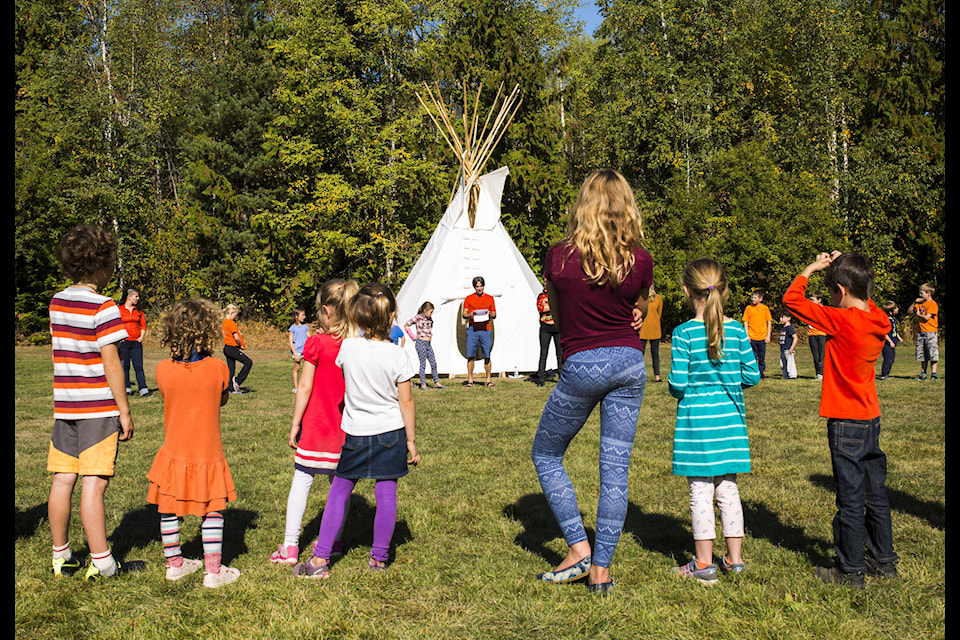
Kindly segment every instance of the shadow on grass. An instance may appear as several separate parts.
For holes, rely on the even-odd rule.
[[[802,527],[784,523],[778,514],[772,511],[765,504],[749,501],[743,501],[744,519],[748,533],[754,538],[763,538],[778,546],[805,556],[814,564],[828,566],[833,562],[829,554],[833,547],[832,541],[810,537]]]
[[[22,511],[18,506],[15,506],[15,538],[18,540],[31,538],[37,531],[41,522],[47,519],[48,507],[48,502],[44,502]]]
[[[524,529],[513,539],[516,545],[543,558],[549,565],[557,566],[566,556],[547,548],[546,543],[563,535],[543,494],[542,493],[524,495],[516,502],[504,508],[502,512],[504,516],[521,524]],[[672,516],[645,512],[635,504],[629,503],[622,533],[632,535],[641,547],[654,551],[672,559],[689,549],[692,536],[689,524]],[[587,537],[594,545],[594,530],[587,528]]]
[[[919,499],[907,493],[887,487],[886,491],[891,509],[903,513],[925,520],[933,527],[945,531],[945,506],[935,501]],[[812,474],[809,478],[811,483],[835,493],[836,487],[833,477],[823,474]]]
[[[346,516],[342,539],[344,555],[354,548],[363,547],[367,548],[372,547],[374,521],[376,513],[376,505],[368,502],[366,498],[355,492],[351,497],[348,511]],[[398,519],[395,527],[390,549],[388,563],[395,561],[395,548],[414,539],[405,520]],[[304,526],[301,536],[301,551],[309,549],[318,536],[323,510],[321,510]]]

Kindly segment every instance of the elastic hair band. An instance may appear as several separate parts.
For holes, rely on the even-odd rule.
[[[714,289],[715,287],[712,285],[711,285],[707,287],[707,290],[710,291]]]

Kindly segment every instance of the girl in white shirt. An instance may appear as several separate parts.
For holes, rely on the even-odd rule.
[[[343,372],[345,389],[343,418],[341,424],[345,439],[337,469],[327,499],[313,556],[309,561],[295,565],[294,575],[302,577],[325,578],[330,576],[330,558],[334,541],[343,521],[351,493],[361,477],[375,480],[376,511],[372,547],[367,567],[372,570],[385,569],[396,520],[397,479],[407,473],[409,464],[417,465],[420,459],[415,442],[415,409],[409,382],[418,372],[405,351],[390,341],[389,335],[396,313],[396,300],[391,290],[383,284],[372,283],[363,286],[350,302],[348,313],[351,320],[362,333],[362,337],[344,339],[336,360]]]

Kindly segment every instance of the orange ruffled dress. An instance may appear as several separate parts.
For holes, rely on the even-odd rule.
[[[204,516],[209,513],[222,510],[227,503],[236,499],[235,487],[223,451],[220,424],[220,403],[223,392],[227,390],[230,378],[228,369],[224,362],[214,357],[207,357],[198,361],[188,363],[172,360],[161,361],[156,370],[157,387],[164,399],[164,441],[147,475],[149,482],[147,502],[158,505],[158,512],[164,514]]]

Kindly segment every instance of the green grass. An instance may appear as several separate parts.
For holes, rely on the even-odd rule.
[[[107,492],[107,529],[114,552],[122,558],[148,560],[148,572],[94,584],[50,575],[50,541],[45,509],[51,475],[44,470],[52,410],[50,348],[18,348],[15,353],[15,621],[17,638],[398,638],[481,639],[542,638],[943,638],[945,633],[945,384],[913,381],[918,369],[910,347],[900,348],[892,379],[878,383],[896,549],[901,558],[899,579],[890,583],[871,578],[864,592],[824,585],[813,577],[814,566],[832,560],[833,491],[824,420],[818,417],[819,383],[813,378],[808,349],[797,350],[801,380],[769,379],[746,393],[754,472],[739,476],[748,532],[744,545],[748,573],[710,588],[675,578],[669,568],[690,558],[692,542],[686,480],[672,475],[670,462],[675,405],[664,384],[648,383],[631,468],[630,508],[611,572],[618,584],[612,598],[593,598],[582,585],[548,585],[533,578],[560,561],[566,548],[540,491],[528,450],[551,384],[541,388],[522,380],[498,379],[495,389],[463,388],[455,379],[448,390],[415,391],[421,465],[400,481],[398,521],[391,568],[376,575],[365,570],[374,514],[373,482],[361,482],[351,504],[345,536],[346,552],[328,581],[295,580],[289,568],[270,565],[267,558],[281,540],[293,457],[286,441],[292,407],[291,364],[283,350],[254,352],[249,394],[232,397],[222,413],[223,442],[240,497],[226,508],[224,561],[243,572],[238,582],[214,591],[201,588],[199,573],[176,583],[165,582],[156,508],[146,504],[146,473],[162,440],[162,399],[132,399],[136,436],[121,445],[116,476]],[[569,450],[567,462],[591,536],[597,499],[598,424],[593,416]],[[328,483],[317,481],[308,504],[303,547],[316,535]],[[182,532],[185,554],[200,558],[199,519],[187,517]],[[86,550],[78,514],[71,523],[72,546]],[[163,352],[147,348],[148,383]],[[669,346],[662,346],[664,378],[669,370]],[[778,371],[775,344],[770,347],[772,369]],[[725,551],[720,537],[714,552]]]

